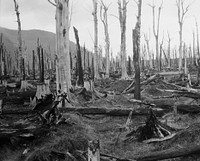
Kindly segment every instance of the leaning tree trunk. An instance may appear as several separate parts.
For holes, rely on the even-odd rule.
[[[76,41],[77,45],[77,64],[78,68],[77,66],[78,73],[78,77],[77,84],[78,86],[82,86],[83,87],[84,86],[83,75],[82,60],[81,55],[81,51],[79,41],[78,30],[74,27],[73,26]]]

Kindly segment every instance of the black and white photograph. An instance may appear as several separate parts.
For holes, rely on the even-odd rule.
[[[0,0],[0,161],[200,161],[200,32],[200,0],[194,0]]]

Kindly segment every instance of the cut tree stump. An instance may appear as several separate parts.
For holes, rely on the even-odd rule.
[[[99,140],[91,140],[93,141],[89,141],[88,148],[88,161],[100,161],[100,149]]]
[[[19,90],[19,92],[21,92],[29,90],[34,88],[32,84],[31,86],[31,84],[26,81],[28,80],[22,80],[21,82],[21,86]]]
[[[36,105],[37,101],[36,100],[40,99],[46,95],[49,94],[51,94],[50,87],[49,88],[49,83],[40,83],[38,84],[37,85],[37,90],[34,98],[30,105],[32,107],[34,107]]]

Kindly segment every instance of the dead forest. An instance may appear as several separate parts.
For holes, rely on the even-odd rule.
[[[198,22],[195,20],[194,30],[190,44],[183,41],[185,19],[192,5],[186,0],[176,0],[175,5],[177,13],[177,23],[179,27],[178,48],[173,47],[171,43],[172,39],[169,32],[165,42],[160,29],[160,19],[162,19],[163,1],[158,6],[153,2],[147,6],[151,9],[152,27],[152,35],[151,40],[149,34],[142,31],[143,22],[142,18],[144,0],[135,0],[133,9],[137,11],[135,23],[132,28],[132,33],[128,33],[132,38],[132,53],[127,54],[127,15],[128,0],[117,0],[116,3],[118,12],[117,19],[120,30],[118,34],[120,38],[119,53],[112,53],[109,23],[109,11],[111,3],[101,0],[90,0],[92,8],[91,17],[93,24],[93,50],[88,49],[80,43],[79,27],[72,25],[73,14],[71,8],[71,0],[45,0],[55,8],[55,52],[50,51],[51,46],[46,47],[39,36],[33,42],[34,50],[30,50],[26,45],[23,30],[23,22],[21,18],[21,7],[16,0],[12,0],[16,19],[16,45],[13,53],[9,51],[8,41],[5,33],[0,31],[0,161],[155,161],[159,160],[168,161],[196,161],[200,160],[200,69],[200,56]],[[99,34],[104,35],[105,47],[99,46]],[[70,32],[72,32],[76,41],[73,44],[70,40]],[[99,22],[103,27],[103,34],[99,29]],[[154,46],[151,46],[151,41],[155,41]]]

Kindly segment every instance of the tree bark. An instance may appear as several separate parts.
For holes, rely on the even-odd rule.
[[[33,76],[33,80],[35,80],[35,53],[33,49],[32,54],[32,68]]]
[[[20,16],[19,16],[20,14],[18,8],[19,10],[19,7],[16,1],[17,0],[14,0],[15,10],[17,18],[18,28],[18,56],[19,66],[19,70],[18,70],[20,75],[19,76],[19,77],[21,80],[24,74],[23,73],[24,70],[22,69],[24,68],[22,60],[23,56],[22,45],[22,40],[21,29],[21,25]]]
[[[98,70],[97,55],[98,57],[98,26],[97,11],[97,0],[93,0],[93,9],[94,9],[92,14],[94,19],[94,60],[93,58],[94,64],[94,77],[95,79],[99,79],[100,78]]]
[[[76,41],[77,45],[77,63],[78,69],[77,67],[78,72],[78,76],[77,85],[83,87],[84,86],[83,75],[82,60],[81,55],[81,51],[79,42],[78,31],[75,27],[73,27]]]
[[[82,114],[91,115],[100,115],[117,116],[128,116],[129,114],[132,110],[131,108],[109,108],[103,107],[105,108],[87,107],[63,107],[58,109],[62,112],[77,112]],[[133,111],[133,115],[148,115],[149,113],[149,109],[141,108]],[[153,110],[156,116],[163,116],[167,111],[168,113],[169,109],[164,109],[166,110]]]
[[[118,0],[118,4],[119,20],[120,22],[121,36],[120,53],[121,55],[121,66],[122,74],[121,79],[125,79],[129,76],[127,74],[126,63],[126,18],[127,6],[128,2],[126,0],[122,0],[122,3],[121,0]]]
[[[140,88],[140,60],[139,62],[140,58],[140,36],[141,20],[141,14],[142,0],[139,0],[138,3],[138,9],[137,22],[134,30],[133,31],[132,35],[133,43],[133,57],[135,72],[135,83],[134,98],[139,100],[141,99]]]
[[[106,63],[106,71],[105,78],[108,78],[109,77],[110,63],[110,41],[108,27],[108,23],[107,16],[108,8],[103,2],[102,0],[101,3],[102,3],[100,12],[101,18],[102,24],[103,22],[105,37],[105,42],[106,46],[105,47]],[[102,7],[103,9],[103,16],[102,13]]]

